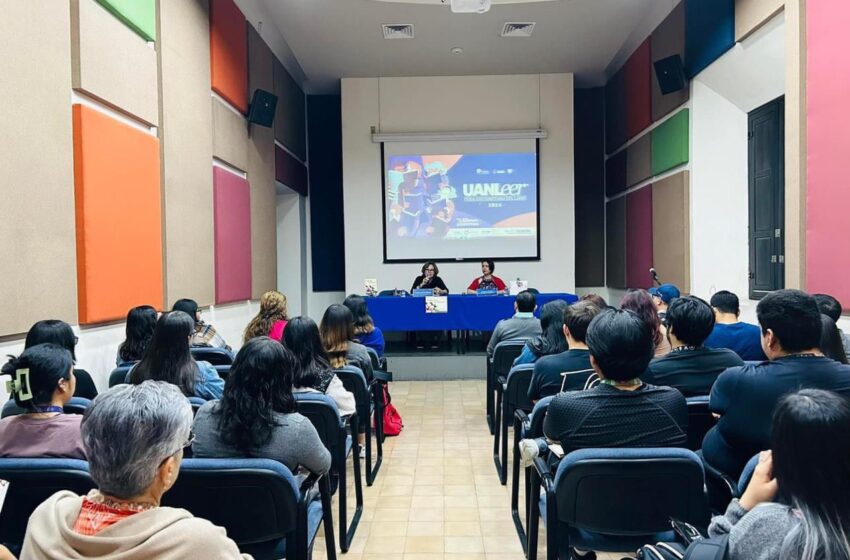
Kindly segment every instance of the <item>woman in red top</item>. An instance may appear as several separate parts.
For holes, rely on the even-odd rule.
[[[492,274],[495,268],[495,262],[491,259],[486,259],[481,262],[482,276],[475,278],[467,288],[467,294],[475,294],[479,290],[496,289],[498,293],[502,294],[506,292],[506,284],[498,277]]]

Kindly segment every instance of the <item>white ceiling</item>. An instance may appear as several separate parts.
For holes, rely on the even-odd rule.
[[[339,78],[350,77],[517,74],[574,72],[579,85],[601,85],[605,79],[659,23],[679,0],[568,0],[496,5],[486,14],[453,14],[448,6],[401,3],[371,0],[235,0],[248,19],[260,32],[290,72],[308,93],[331,93],[339,90]],[[499,33],[505,21],[537,22],[532,38],[502,38]],[[383,40],[381,25],[386,23],[415,24],[415,38],[411,40]],[[450,52],[452,47],[463,47],[464,53],[456,56]]]

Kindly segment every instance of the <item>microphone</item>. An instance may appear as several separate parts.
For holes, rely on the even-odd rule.
[[[652,266],[649,270],[649,272],[653,281],[656,285],[661,285],[658,276],[656,269]]]

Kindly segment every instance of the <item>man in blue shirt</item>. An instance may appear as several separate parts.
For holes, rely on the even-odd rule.
[[[705,341],[704,345],[709,348],[726,348],[732,350],[739,355],[742,360],[749,361],[760,361],[768,359],[761,348],[761,331],[758,326],[739,321],[740,310],[738,297],[734,293],[724,290],[716,292],[711,298],[710,304],[714,311],[715,317],[715,325],[711,334]]]
[[[769,448],[773,412],[777,403],[785,394],[805,388],[813,388],[829,390],[850,398],[850,366],[827,358],[818,350],[821,334],[820,311],[813,297],[799,290],[780,290],[768,294],[758,304],[757,313],[762,335],[761,343],[769,361],[728,369],[718,377],[711,392],[709,409],[720,418],[718,424],[707,433],[702,446],[703,457],[706,463],[736,480],[749,459],[758,452]]]

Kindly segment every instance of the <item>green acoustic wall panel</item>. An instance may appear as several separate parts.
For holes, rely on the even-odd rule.
[[[675,115],[651,131],[652,140],[651,144],[652,174],[656,175],[689,161],[689,109],[683,109]]]
[[[156,0],[96,0],[119,19],[148,41],[156,41]]]

